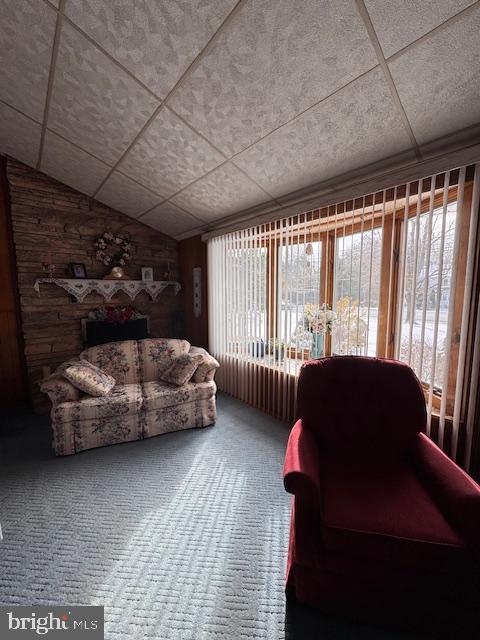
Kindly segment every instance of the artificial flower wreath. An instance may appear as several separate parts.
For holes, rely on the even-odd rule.
[[[106,266],[125,266],[131,259],[131,245],[127,238],[116,235],[111,232],[107,231],[95,241],[96,254],[95,255],[96,259],[101,262]]]

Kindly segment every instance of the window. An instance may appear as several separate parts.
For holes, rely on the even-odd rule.
[[[320,241],[308,242],[304,240],[291,245],[283,245],[279,248],[278,277],[278,307],[277,311],[278,323],[278,336],[284,336],[288,354],[295,359],[303,360],[311,351],[313,338],[308,329],[306,318],[306,312],[318,308],[320,303],[321,249]]]
[[[249,387],[252,378],[258,391],[255,402],[281,418],[293,418],[294,390],[299,369],[305,360],[330,354],[350,354],[397,358],[410,364],[422,382],[428,407],[429,426],[434,415],[438,417],[441,433],[447,419],[459,422],[455,411],[457,380],[465,353],[461,351],[462,311],[467,265],[473,261],[472,249],[466,252],[473,199],[474,167],[469,167],[437,175],[296,216],[215,238],[209,242],[210,269],[213,274],[210,286],[210,334],[212,351],[219,360],[230,358],[220,376],[225,389],[237,394],[239,386]],[[230,371],[232,357],[235,369]]]
[[[444,382],[448,316],[452,286],[452,269],[454,261],[454,251],[455,229],[457,217],[457,202],[453,201],[444,208],[434,208],[431,213],[423,213],[408,220],[406,237],[405,280],[404,292],[400,312],[400,341],[399,358],[411,364],[422,381],[428,386],[433,381],[434,392],[440,393]]]
[[[373,227],[369,230],[348,235],[344,233],[341,238],[337,238],[335,252],[334,309],[337,319],[333,325],[333,353],[342,354],[367,355],[372,356],[376,355],[381,262],[382,232],[381,227]]]

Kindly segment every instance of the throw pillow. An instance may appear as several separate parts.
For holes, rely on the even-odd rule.
[[[114,378],[86,360],[81,360],[76,363],[71,364],[63,373],[64,377],[72,383],[76,387],[89,395],[97,397],[100,396],[106,396],[112,389],[116,383]]]
[[[174,385],[181,386],[189,382],[198,367],[202,361],[202,354],[183,354],[175,359],[170,367],[160,375],[160,379],[163,381]]]

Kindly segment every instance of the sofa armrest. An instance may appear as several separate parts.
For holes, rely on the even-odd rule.
[[[413,449],[413,461],[420,476],[449,521],[467,541],[472,546],[480,549],[480,487],[457,465],[446,455],[423,433],[419,433]]]
[[[190,349],[189,354],[193,355],[198,354],[202,355],[202,360],[200,364],[192,377],[192,382],[196,383],[213,381],[216,371],[220,366],[217,360],[204,349],[200,347],[191,346]]]
[[[40,383],[40,390],[48,395],[53,406],[56,406],[64,402],[74,401],[79,400],[82,394],[79,389],[78,389],[60,374],[54,373],[45,380]]]
[[[304,497],[310,501],[320,503],[321,489],[319,477],[319,464],[317,446],[314,436],[303,426],[302,420],[298,420],[291,431],[288,442],[284,466],[284,484],[286,491],[300,497]]]

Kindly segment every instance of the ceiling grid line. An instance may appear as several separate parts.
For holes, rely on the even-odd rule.
[[[20,109],[12,105],[4,100],[0,99],[0,104],[2,104],[15,111],[22,116],[28,119],[34,123],[39,125],[41,126],[43,121],[37,120]]]
[[[4,119],[0,126],[0,151],[19,158],[71,186],[133,217],[178,238],[222,226],[243,217],[291,212],[316,196],[335,190],[337,184],[394,167],[414,167],[434,158],[443,150],[468,149],[469,141],[480,140],[480,112],[475,95],[478,90],[480,42],[474,39],[480,25],[480,0],[439,1],[433,11],[420,0],[412,0],[411,7],[397,7],[395,0],[357,0],[348,7],[348,26],[341,11],[330,17],[334,34],[351,32],[356,46],[343,46],[337,39],[314,50],[318,56],[302,56],[302,48],[290,50],[288,61],[276,55],[273,45],[281,46],[287,18],[306,37],[298,42],[309,44],[310,23],[313,33],[327,28],[312,0],[305,5],[305,15],[316,16],[303,29],[302,12],[247,0],[211,1],[207,19],[216,19],[208,31],[203,23],[207,16],[191,10],[176,15],[160,12],[150,17],[140,2],[133,15],[107,0],[98,0],[109,12],[102,14],[87,0],[78,0],[78,9],[62,0],[43,0],[37,13],[36,0],[25,0],[25,9],[7,9],[6,28],[12,54],[1,77],[0,106]],[[308,86],[292,80],[312,65],[326,65],[333,71],[321,76],[305,76]],[[429,83],[429,72],[440,63],[452,92],[444,95],[440,83]],[[180,62],[172,61],[161,74],[163,55],[175,55],[182,42],[188,47]],[[158,18],[166,31],[159,48],[156,25]],[[75,96],[87,115],[90,100],[92,113],[84,117],[71,101]],[[113,80],[102,93],[102,78],[109,73]],[[354,64],[353,51],[362,51],[362,65]],[[64,55],[64,43],[71,38],[75,46]],[[113,88],[114,109],[108,107],[108,92]],[[89,139],[98,134],[107,151]],[[38,15],[38,34],[28,27]],[[266,41],[265,48],[255,46],[255,37]],[[139,34],[130,38],[130,29],[138,26]],[[108,144],[118,135],[123,144]],[[263,115],[276,104],[275,115]],[[116,91],[116,80],[127,89]],[[192,0],[192,7],[201,6],[201,0]],[[54,130],[59,118],[61,134]],[[265,59],[265,69],[255,69]]]
[[[475,2],[444,21],[430,30],[423,34],[412,42],[398,50],[389,57],[385,58],[387,63],[391,62],[418,44],[427,39],[434,34],[441,31],[470,13],[480,4],[480,0],[476,0]]]
[[[185,213],[194,218],[199,222],[205,224],[208,222],[197,214],[194,214],[187,210],[183,207],[175,203],[171,203]],[[169,199],[165,199],[144,211],[136,218],[139,219],[152,211],[159,206],[169,203]]]
[[[234,158],[280,129],[288,125],[301,117],[310,110],[315,108],[376,68],[375,65],[320,100],[314,103],[260,137],[243,149],[235,153],[229,157],[210,140],[180,115],[167,103],[169,101],[201,59],[205,55],[210,44],[223,28],[226,22],[230,17],[245,0],[240,0],[235,6],[204,48],[191,63],[168,94],[163,98],[154,92],[92,38],[71,19],[64,15],[64,19],[78,32],[115,64],[133,79],[154,98],[161,103],[139,133],[107,175],[91,197],[95,197],[114,172],[121,164],[130,151],[163,108],[166,108],[178,118],[191,130],[205,141],[224,157],[225,161],[188,184],[158,204],[169,201],[202,178],[207,176],[215,170],[225,165],[228,160],[234,160]],[[279,201],[256,181],[251,175],[233,162],[231,163],[260,189],[274,202],[280,205]],[[123,175],[133,180],[142,187],[145,186],[132,178],[128,174],[117,169]],[[58,11],[64,14],[64,0],[62,0],[63,7],[59,6]],[[415,141],[414,145],[415,151],[419,153],[418,146]],[[43,0],[50,6],[49,0]],[[409,123],[407,128],[411,129]],[[143,215],[150,211],[146,211]]]
[[[38,158],[36,168],[40,169],[41,165],[48,119],[53,85],[55,75],[61,32],[63,16],[62,12],[60,11],[64,6],[66,0],[60,0],[59,9],[56,18],[56,22],[53,41],[50,67],[49,72],[43,117],[40,141]]]
[[[118,167],[135,144],[152,123],[155,118],[161,110],[163,106],[172,95],[177,87],[183,82],[185,77],[196,65],[199,61],[210,49],[213,44],[216,40],[223,29],[239,9],[245,0],[239,0],[209,40],[196,57],[187,68],[174,86],[167,95],[162,103],[155,109],[153,113],[118,160],[109,173],[94,193],[92,197],[96,195],[106,182],[111,175]]]
[[[378,37],[374,28],[369,14],[363,0],[355,0],[357,8],[366,28],[367,32],[388,85],[395,105],[405,128],[411,141],[412,147],[418,159],[422,159],[422,154],[403,106],[382,50]]]
[[[163,101],[163,98],[154,92],[127,68],[114,57],[74,22],[73,20],[63,13],[64,20],[81,35],[112,62],[133,79],[143,89],[149,93],[151,97],[161,102]]]

